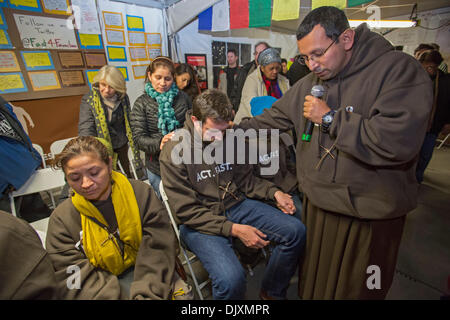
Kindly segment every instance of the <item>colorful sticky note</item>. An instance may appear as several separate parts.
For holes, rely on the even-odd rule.
[[[249,27],[267,27],[271,25],[271,0],[249,0]]]
[[[98,34],[78,34],[80,43],[80,47],[83,49],[103,49],[103,45],[102,43],[101,36]]]
[[[0,72],[9,72],[20,71],[20,66],[17,60],[15,53],[12,51],[0,51]]]
[[[28,89],[25,83],[22,73],[18,72],[16,73],[4,73],[0,74],[0,94],[23,92],[28,91]]]
[[[13,9],[25,10],[38,12],[42,12],[42,9],[39,0],[8,0],[9,3],[9,7]]]
[[[145,30],[143,17],[127,15],[126,17],[127,23],[127,27],[129,31],[140,31],[144,32]]]
[[[5,17],[3,13],[3,11],[0,7],[0,29],[8,29],[8,25],[7,25]]]
[[[51,57],[50,51],[29,51],[27,52],[21,51],[22,58],[26,67],[27,71],[41,70],[45,70],[54,69],[54,66],[53,61]]]
[[[125,79],[125,81],[129,81],[127,67],[123,67],[117,66],[117,69],[121,72]]]
[[[88,81],[90,87],[92,88],[92,85],[94,78],[99,71],[99,69],[95,69],[97,70],[86,70],[86,78]]]
[[[29,72],[28,75],[34,91],[53,90],[61,88],[56,71],[40,71],[38,72]]]
[[[107,46],[107,50],[108,60],[111,61],[127,61],[127,58],[125,48],[123,47]]]
[[[300,0],[274,0],[273,5],[272,20],[277,21],[287,20],[294,19],[298,19],[299,15],[300,5]]]
[[[0,49],[12,48],[12,45],[10,39],[6,30],[2,29],[0,29]]]

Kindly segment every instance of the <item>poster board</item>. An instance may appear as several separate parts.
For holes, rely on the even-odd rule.
[[[0,93],[7,101],[16,101],[82,95],[89,91],[89,85],[86,71],[92,69],[99,70],[101,62],[107,63],[101,34],[89,34],[85,35],[81,34],[73,27],[74,19],[62,11],[70,1],[60,0],[56,1],[45,1],[41,11],[24,10],[1,7],[6,28],[1,30],[5,31],[10,45],[0,46]],[[88,65],[86,61],[86,53],[90,59]]]

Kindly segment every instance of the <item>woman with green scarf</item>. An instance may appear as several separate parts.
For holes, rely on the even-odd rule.
[[[171,59],[167,57],[160,56],[153,60],[147,69],[147,77],[145,81],[145,91],[135,102],[130,117],[130,122],[135,143],[139,149],[145,152],[147,173],[149,178],[150,183],[159,197],[159,184],[161,180],[160,175],[159,157],[160,151],[164,143],[170,139],[176,129],[180,128],[184,125],[186,111],[190,110],[192,106],[189,96],[178,88],[175,82],[175,66]]]

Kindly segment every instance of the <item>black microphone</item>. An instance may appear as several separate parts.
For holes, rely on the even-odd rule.
[[[312,133],[314,126],[314,124],[310,119],[306,120],[304,132],[302,136],[302,141],[309,142],[310,142]],[[311,91],[311,95],[317,98],[321,98],[324,94],[325,90],[323,86],[321,85],[316,85],[312,87]]]

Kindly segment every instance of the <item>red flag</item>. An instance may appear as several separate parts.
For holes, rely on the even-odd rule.
[[[247,28],[249,27],[249,5],[248,0],[230,0],[230,29]]]

